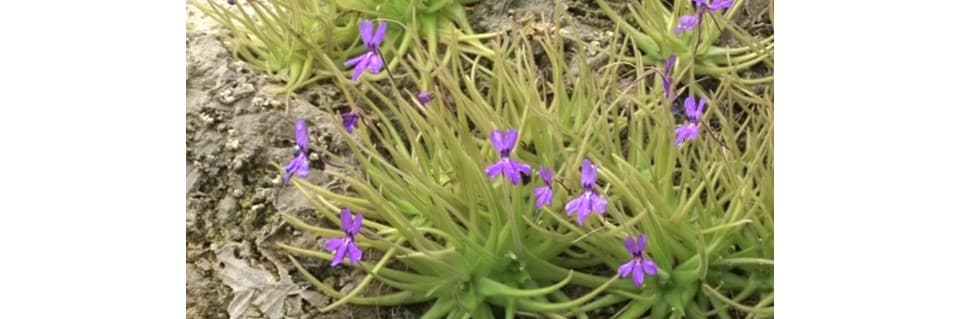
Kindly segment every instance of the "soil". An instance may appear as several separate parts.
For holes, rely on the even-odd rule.
[[[347,186],[327,173],[333,171],[353,175],[358,173],[344,140],[350,136],[341,133],[339,115],[328,113],[345,105],[337,90],[333,85],[314,84],[289,97],[274,93],[281,87],[254,71],[245,62],[235,60],[218,36],[223,29],[188,3],[187,12],[186,74],[186,134],[186,230],[187,318],[416,318],[425,310],[422,305],[403,307],[367,307],[344,305],[329,313],[320,313],[318,309],[334,301],[318,292],[298,274],[276,242],[281,242],[319,250],[319,237],[293,230],[279,219],[279,212],[290,213],[316,225],[326,222],[317,218],[312,206],[296,188],[283,186],[280,167],[294,154],[293,121],[306,118],[310,130],[311,170],[308,182],[346,193]],[[500,30],[518,25],[532,26],[535,31],[558,30],[597,45],[605,45],[613,35],[613,25],[590,0],[562,0],[561,5],[574,20],[558,22],[552,14],[555,4],[553,0],[488,0],[468,8],[468,14],[477,32]],[[303,258],[298,260],[319,279],[344,292],[349,291],[364,275],[347,267],[330,268],[325,262]],[[752,6],[750,16],[743,17],[744,24],[757,23],[755,16],[767,14],[765,7]],[[332,157],[320,156],[319,149],[327,150]],[[374,294],[379,287],[368,287]]]

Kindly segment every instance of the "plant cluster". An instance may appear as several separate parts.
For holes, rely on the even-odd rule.
[[[613,308],[617,318],[739,317],[760,318],[773,317],[773,168],[772,97],[737,99],[732,85],[720,85],[712,90],[677,80],[697,74],[728,75],[749,62],[729,60],[734,55],[751,61],[769,54],[765,48],[724,49],[725,67],[711,45],[720,31],[707,22],[713,14],[740,4],[722,0],[692,2],[693,14],[668,20],[660,0],[630,7],[645,34],[624,27],[626,41],[613,45],[609,64],[590,69],[581,42],[547,35],[532,42],[522,36],[496,39],[489,53],[451,44],[445,57],[433,53],[431,46],[399,48],[389,64],[381,52],[404,42],[388,41],[393,24],[411,25],[425,20],[400,20],[401,8],[381,5],[379,12],[362,0],[338,0],[333,7],[389,16],[377,22],[362,20],[356,24],[362,49],[352,53],[346,66],[354,69],[349,79],[337,71],[329,76],[343,93],[352,110],[341,114],[345,134],[363,172],[361,178],[328,172],[350,184],[351,194],[341,194],[303,180],[306,171],[306,123],[297,120],[294,131],[298,147],[283,173],[316,207],[319,215],[340,227],[313,226],[290,214],[281,215],[290,225],[324,237],[324,251],[281,244],[288,252],[365,270],[364,280],[345,294],[318,280],[292,256],[291,261],[313,286],[338,300],[322,309],[326,311],[347,303],[382,306],[429,302],[424,318],[567,317],[584,318]],[[416,95],[410,93],[389,72],[420,79]],[[432,1],[415,12],[458,14],[440,9],[456,1]],[[374,280],[395,290],[384,295],[362,295]],[[676,121],[670,107],[684,94],[682,120]],[[332,69],[342,66],[329,56],[320,56],[321,66]],[[632,46],[640,46],[644,55],[624,53]],[[389,77],[364,77],[363,73],[379,74],[383,68]],[[648,85],[649,75],[660,76],[659,85]],[[534,56],[533,46],[542,48],[544,60]],[[738,103],[742,112],[718,106]],[[685,33],[696,34],[697,41],[686,42]],[[688,1],[677,1],[674,10],[682,10]]]
[[[340,72],[339,68],[326,66],[322,61],[326,59],[356,63],[363,62],[378,62],[379,64],[359,65],[374,71],[383,66],[395,67],[411,48],[425,42],[431,56],[440,56],[439,44],[441,40],[466,44],[460,49],[482,55],[488,55],[492,52],[479,41],[494,34],[474,34],[467,21],[464,6],[479,0],[251,0],[226,1],[208,0],[203,3],[198,0],[188,0],[195,6],[226,27],[225,42],[232,46],[234,56],[250,63],[255,69],[267,73],[273,80],[285,82],[282,92],[290,93],[306,85]],[[390,49],[375,59],[349,60],[358,54],[369,55],[373,36],[357,42],[358,26],[365,17],[377,17],[385,28],[387,24],[393,25],[391,34],[377,34],[376,45],[387,42]]]
[[[668,7],[663,1],[649,1],[629,0],[623,5],[628,13],[625,17],[606,0],[597,0],[598,6],[626,35],[637,49],[635,53],[641,56],[646,63],[655,64],[663,63],[669,56],[677,56],[681,62],[677,68],[688,71],[689,78],[681,78],[691,90],[700,94],[707,93],[695,77],[705,76],[726,81],[731,88],[729,92],[733,100],[747,104],[764,104],[763,97],[751,91],[751,86],[759,84],[773,84],[773,75],[751,78],[743,73],[761,63],[770,69],[773,68],[774,35],[757,40],[729,20],[749,1],[713,0],[673,1],[673,7]],[[722,35],[729,42],[739,43],[737,48],[716,44]]]

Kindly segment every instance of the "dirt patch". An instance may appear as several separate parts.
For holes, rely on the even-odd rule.
[[[749,34],[759,39],[773,35],[773,24],[771,17],[773,2],[772,0],[748,0],[731,20],[736,24],[744,29]]]

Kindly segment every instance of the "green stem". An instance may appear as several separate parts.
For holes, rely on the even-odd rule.
[[[412,292],[408,291],[407,291],[372,297],[358,296],[353,297],[350,302],[354,304],[376,306],[393,306],[407,304],[418,303],[430,300],[430,298],[416,295]],[[344,294],[324,284],[303,267],[294,257],[288,256],[295,267],[307,280],[323,293],[334,298],[343,298]]]
[[[592,299],[618,280],[618,276],[614,276],[595,289],[579,298],[567,302],[553,303],[546,303],[535,301],[531,299],[517,299],[518,307],[527,311],[542,312],[557,312],[578,307],[583,304]]]
[[[738,310],[760,316],[761,315],[773,315],[773,307],[749,307],[742,304],[736,302],[728,298],[718,291],[706,284],[703,284],[702,287],[704,292],[720,301],[725,304],[732,306]]]

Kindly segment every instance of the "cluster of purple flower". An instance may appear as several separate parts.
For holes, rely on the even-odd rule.
[[[494,130],[490,136],[491,143],[499,154],[500,160],[488,166],[486,170],[488,177],[493,178],[502,175],[515,185],[520,182],[520,174],[530,175],[530,166],[514,159],[510,155],[516,144],[519,135],[516,129],[508,129],[504,131]],[[595,165],[588,159],[584,159],[581,168],[581,185],[583,192],[565,205],[565,210],[568,216],[577,213],[576,219],[579,225],[583,226],[585,220],[591,213],[604,214],[606,209],[607,201],[596,189],[597,170]],[[619,267],[618,271],[621,277],[633,276],[633,283],[637,286],[641,286],[644,281],[644,275],[657,275],[657,267],[652,260],[644,259],[643,255],[647,241],[645,235],[640,235],[635,238],[627,237],[625,241],[626,249],[634,256],[631,260]],[[541,165],[539,169],[540,175],[545,185],[535,188],[533,192],[536,199],[535,207],[538,209],[551,205],[553,197],[552,181],[553,177],[553,170]]]
[[[686,98],[684,102],[685,106],[685,115],[688,120],[686,124],[681,125],[675,129],[676,138],[673,146],[680,146],[684,140],[694,140],[698,136],[699,124],[704,108],[707,103],[707,98],[700,98],[699,103],[691,96]],[[674,98],[674,94],[672,88],[673,79],[670,73],[677,59],[675,55],[671,55],[666,61],[664,67],[662,84],[667,98],[670,102]]]
[[[494,130],[490,135],[490,140],[500,159],[486,168],[487,177],[505,176],[514,186],[521,182],[521,175],[531,175],[531,167],[527,164],[517,161],[510,155],[517,142],[519,134],[515,128],[505,130]],[[584,159],[581,168],[581,181],[582,193],[568,202],[564,207],[568,216],[576,212],[576,219],[579,225],[583,226],[585,220],[592,212],[601,215],[605,213],[607,201],[596,189],[597,167],[588,159]],[[348,256],[350,263],[358,263],[362,257],[362,252],[356,244],[355,238],[361,228],[363,216],[359,214],[355,215],[347,207],[340,211],[341,227],[346,236],[328,239],[324,247],[333,254],[331,266],[338,266]],[[367,48],[367,52],[345,62],[345,66],[354,67],[353,80],[358,80],[364,69],[373,74],[379,73],[384,65],[378,51],[386,32],[386,23],[380,23],[374,33],[372,21],[364,20],[359,25],[361,39]],[[647,242],[646,235],[638,235],[635,239],[629,236],[625,240],[626,249],[633,255],[631,260],[619,267],[618,272],[621,277],[632,276],[634,285],[639,286],[643,284],[645,275],[657,275],[657,268],[654,262],[643,257]],[[288,182],[293,173],[301,177],[307,177],[309,173],[309,160],[307,156],[308,135],[305,121],[301,119],[295,123],[295,134],[297,146],[293,159],[285,166],[284,184]],[[553,169],[540,165],[539,172],[544,185],[534,189],[533,194],[536,199],[535,205],[537,209],[550,206],[553,200]],[[699,108],[695,110],[691,108],[692,98],[688,98],[687,115],[694,125],[694,130],[691,134],[684,126],[677,130],[679,142],[682,131],[684,139],[696,138],[696,127],[706,99],[701,100]],[[354,111],[341,114],[343,127],[351,135],[358,124],[360,115]],[[676,60],[676,56],[671,56],[665,66],[663,84],[667,97],[672,98],[672,79],[669,74]],[[424,91],[416,95],[422,108],[434,98],[429,92]]]
[[[702,116],[704,108],[707,102],[707,98],[700,98],[698,103],[695,97],[690,96],[685,99],[684,103],[687,122],[677,127],[674,132],[676,137],[673,145],[679,147],[685,140],[694,140],[698,136],[700,120]],[[732,5],[733,0],[694,0],[696,10],[695,14],[681,16],[678,20],[679,26],[674,31],[677,35],[684,31],[693,29],[701,22],[703,14],[707,11],[712,12],[728,8]],[[674,98],[673,83],[671,72],[677,60],[676,55],[671,55],[665,62],[662,77],[662,84],[667,99],[672,102]]]
[[[503,174],[514,186],[520,182],[520,174],[531,175],[530,166],[514,159],[510,155],[518,139],[518,133],[514,128],[503,131],[496,130],[490,134],[491,142],[500,155],[500,161],[487,167],[488,177],[493,178]],[[577,211],[577,222],[582,226],[586,217],[592,212],[604,214],[607,202],[596,190],[597,169],[588,159],[583,159],[581,171],[581,185],[584,193],[566,203],[567,216]],[[355,238],[361,228],[363,216],[359,214],[355,215],[347,207],[340,211],[341,227],[346,236],[328,239],[325,244],[325,249],[333,253],[331,266],[338,266],[347,256],[352,264],[360,261],[363,253],[356,244]],[[626,238],[625,245],[634,258],[622,265],[618,270],[621,277],[633,276],[633,283],[637,286],[643,285],[644,275],[656,275],[657,269],[652,260],[644,259],[643,255],[646,245],[646,235],[639,235],[635,240],[630,237]],[[309,172],[309,164],[306,157],[307,141],[307,133],[305,121],[301,119],[295,123],[295,134],[297,142],[297,150],[293,159],[285,168],[287,172],[284,178],[286,183],[294,172],[305,178]],[[542,166],[538,169],[545,186],[537,187],[534,191],[537,209],[551,205],[553,197],[552,181],[553,177],[552,169]],[[355,126],[356,114],[349,116],[351,124]]]
[[[514,129],[508,129],[504,131],[494,130],[490,135],[491,143],[499,154],[500,160],[486,168],[487,177],[494,178],[500,175],[504,176],[514,185],[518,184],[521,178],[520,174],[531,175],[531,166],[513,159],[510,155],[517,141],[518,131]],[[568,216],[577,211],[577,222],[582,226],[586,217],[592,212],[604,214],[607,202],[595,189],[595,184],[597,175],[596,168],[588,159],[583,159],[581,171],[581,185],[584,191],[581,195],[569,201],[565,207]],[[553,170],[542,165],[538,170],[545,185],[534,189],[537,210],[552,204],[553,196],[552,182],[553,176]]]
[[[387,31],[387,22],[382,22],[378,23],[375,33],[373,27],[373,22],[369,20],[362,20],[359,25],[359,33],[362,41],[367,48],[366,52],[358,56],[348,60],[343,64],[347,67],[353,67],[352,79],[355,81],[359,79],[361,75],[365,70],[372,74],[378,74],[382,71],[384,64],[379,52]],[[346,131],[351,135],[358,124],[359,115],[356,111],[341,113],[342,123]],[[426,91],[421,91],[416,95],[422,109],[434,98],[432,94]]]

